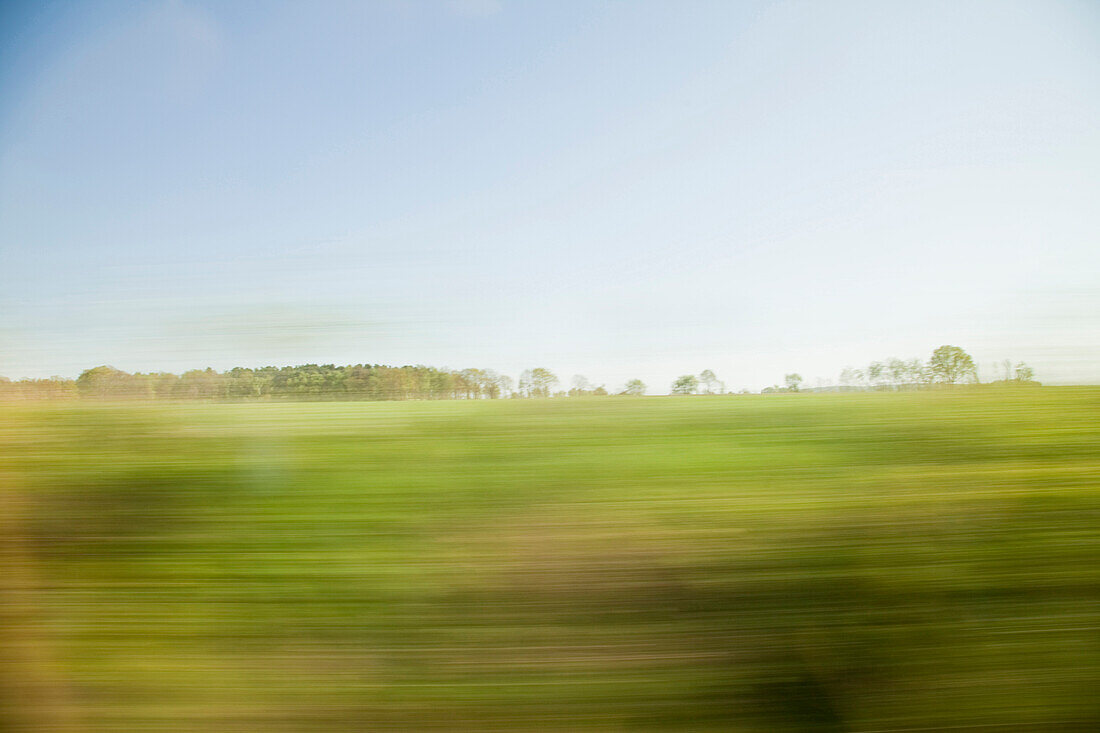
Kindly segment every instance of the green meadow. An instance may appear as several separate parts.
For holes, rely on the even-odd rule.
[[[0,674],[4,731],[243,731],[506,730],[893,731],[962,729],[1072,731],[1100,729],[1100,388],[1046,388],[860,394],[391,402],[132,403],[54,402],[0,405],[0,479],[5,605],[0,621]]]

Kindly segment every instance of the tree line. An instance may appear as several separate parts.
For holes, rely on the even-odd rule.
[[[839,375],[838,383],[831,386],[806,389],[802,385],[804,380],[801,374],[795,372],[784,374],[784,385],[774,385],[761,390],[762,394],[814,391],[863,391],[868,390],[891,391],[923,389],[980,383],[977,367],[971,355],[958,346],[944,345],[935,350],[927,362],[918,358],[904,359],[894,358],[872,362],[865,368],[846,367]],[[697,375],[688,374],[679,377],[671,384],[671,393],[683,395],[708,394],[734,394],[725,390],[725,384],[708,368]],[[1023,362],[1013,363],[1006,359],[997,367],[1001,378],[989,381],[984,384],[1019,385],[1038,385],[1032,368]],[[736,394],[748,394],[749,390],[742,390]]]
[[[872,362],[863,368],[845,367],[840,373],[837,385],[828,389],[835,391],[892,391],[926,389],[981,383],[977,366],[971,355],[961,348],[953,345],[944,345],[934,350],[927,362],[917,358],[906,359],[892,358]],[[1006,359],[999,365],[1000,377],[983,383],[994,385],[1038,385],[1033,369],[1024,362],[1014,364]],[[801,392],[802,376],[796,373],[785,375],[784,387],[775,386],[764,391],[779,392]]]
[[[244,400],[249,399],[355,400],[419,400],[527,398],[606,396],[612,394],[604,385],[595,386],[583,375],[574,375],[568,389],[563,388],[557,376],[544,367],[527,369],[516,380],[489,369],[472,368],[453,370],[418,365],[412,366],[307,364],[297,366],[249,368],[236,367],[220,373],[212,368],[191,370],[179,375],[165,372],[131,373],[104,365],[85,370],[75,380],[58,377],[12,381],[0,376],[0,399],[63,399],[67,398]],[[784,385],[765,388],[762,393],[815,391],[898,390],[921,389],[979,382],[974,359],[960,347],[944,345],[935,350],[929,360],[892,358],[873,362],[863,369],[848,367],[841,372],[838,385],[808,390],[802,387],[803,377],[797,373],[785,374]],[[696,375],[682,375],[671,384],[672,394],[732,394],[712,370],[707,369]],[[1014,365],[1007,360],[1000,366],[1003,378],[986,383],[1035,384],[1033,370],[1022,362]],[[647,384],[634,378],[613,394],[640,396],[647,392]]]
[[[220,372],[211,368],[191,370],[179,375],[165,372],[131,373],[109,366],[99,366],[84,371],[75,380],[58,377],[12,381],[0,376],[0,398],[20,399],[108,398],[113,399],[222,400],[273,399],[338,400],[429,400],[454,399],[544,398],[563,396],[605,396],[611,393],[603,386],[594,386],[582,375],[575,376],[569,390],[559,389],[559,378],[546,368],[525,369],[517,381],[489,369],[470,368],[454,370],[423,366],[390,366],[377,364],[335,365],[306,364],[297,366],[249,368],[239,367]],[[631,380],[618,394],[643,395],[647,387],[639,380]]]

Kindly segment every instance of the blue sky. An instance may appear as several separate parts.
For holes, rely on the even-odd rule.
[[[968,348],[990,378],[995,359],[1028,360],[1045,381],[1100,381],[1100,6],[1086,2],[514,2],[490,0],[275,3],[169,2],[6,3],[0,14],[0,371],[9,377],[69,375],[101,363],[140,371],[314,362],[484,366],[513,374],[538,364],[615,387],[636,376],[663,392],[675,376],[711,368],[733,388],[766,386],[797,370],[812,384],[877,358],[922,356],[944,342]]]

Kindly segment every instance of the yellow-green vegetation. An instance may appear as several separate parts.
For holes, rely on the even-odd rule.
[[[45,403],[1,407],[0,474],[4,505],[4,593],[17,601],[1,619],[2,677],[10,681],[4,720],[35,730],[120,731],[620,730],[837,731],[933,730],[987,726],[992,730],[1100,730],[1100,388],[1036,389],[731,397],[358,403],[143,404]]]

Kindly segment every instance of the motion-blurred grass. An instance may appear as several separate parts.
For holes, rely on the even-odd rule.
[[[978,392],[518,401],[286,404],[4,405],[0,434],[4,608],[0,623],[4,729],[46,731],[277,731],[650,729],[748,731],[932,730],[986,726],[990,730],[1100,730],[1100,388],[1045,388]]]

